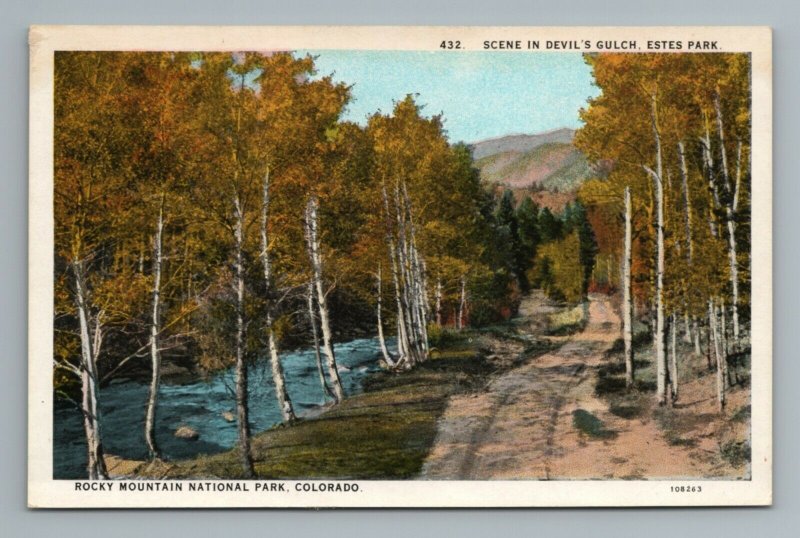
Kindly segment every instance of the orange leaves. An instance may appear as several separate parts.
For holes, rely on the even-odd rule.
[[[612,220],[599,217],[601,213],[616,211],[623,188],[631,187],[634,210],[634,291],[641,302],[651,296],[654,274],[655,238],[654,184],[644,171],[645,166],[653,168],[656,156],[654,122],[648,107],[655,99],[656,121],[663,159],[665,203],[665,241],[668,259],[665,278],[667,299],[676,307],[692,304],[694,295],[710,296],[727,293],[726,243],[723,209],[731,195],[723,180],[721,165],[723,154],[727,157],[729,169],[736,158],[741,140],[743,156],[748,153],[750,104],[749,57],[745,54],[706,54],[672,53],[668,54],[597,54],[586,57],[602,93],[580,114],[586,125],[576,133],[575,144],[593,160],[608,159],[614,166],[582,186],[579,198],[596,208],[590,215],[602,253],[613,254],[614,248]],[[717,133],[715,102],[721,101],[722,115],[725,119],[725,142]],[[742,169],[744,186],[749,180],[746,165]],[[690,239],[694,253],[691,261],[687,258]]]

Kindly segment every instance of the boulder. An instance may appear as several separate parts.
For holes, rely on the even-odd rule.
[[[235,417],[233,413],[229,411],[225,411],[222,413],[222,417],[228,422],[233,422],[235,421]]]
[[[199,437],[199,433],[191,427],[183,425],[178,428],[175,432],[174,435],[179,438],[190,440],[197,440]]]

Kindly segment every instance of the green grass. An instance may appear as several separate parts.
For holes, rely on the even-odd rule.
[[[645,411],[644,406],[638,402],[622,402],[618,401],[610,404],[609,411],[614,415],[628,420],[640,417]]]
[[[730,441],[720,446],[720,454],[722,458],[728,462],[734,467],[741,467],[751,461],[751,449],[749,444],[744,441]]]
[[[252,446],[255,469],[258,476],[265,479],[316,478],[361,479],[406,479],[418,474],[434,440],[438,419],[443,413],[449,396],[455,393],[472,390],[483,385],[494,368],[472,348],[467,347],[469,340],[454,339],[453,347],[434,352],[432,358],[408,372],[378,372],[366,380],[364,393],[348,398],[340,404],[316,418],[298,421],[288,426],[280,425],[253,437]],[[237,478],[242,475],[237,449],[225,453],[172,463],[169,471],[159,470],[158,474],[174,478],[185,477],[204,477]]]
[[[581,303],[573,307],[548,315],[547,319],[548,327],[547,334],[553,336],[564,336],[574,334],[584,329],[588,319],[588,303]]]
[[[439,327],[431,323],[428,327],[428,339],[430,347],[436,349],[448,349],[465,348],[469,345],[468,336],[464,333],[451,328]]]
[[[731,420],[733,422],[745,422],[750,420],[751,416],[751,405],[745,405],[739,409],[732,415]]]
[[[647,327],[643,327],[642,329],[635,331],[632,337],[632,347],[635,352],[640,352],[643,350],[648,350],[652,345],[652,337]],[[624,350],[624,340],[621,338],[617,338],[613,343],[611,347],[606,352],[606,357],[608,358],[616,355],[618,356],[623,354]],[[637,321],[635,324],[639,324]]]

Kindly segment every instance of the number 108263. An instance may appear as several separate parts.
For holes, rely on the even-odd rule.
[[[692,485],[690,486],[670,486],[670,492],[675,493],[702,493],[702,486],[698,485]]]

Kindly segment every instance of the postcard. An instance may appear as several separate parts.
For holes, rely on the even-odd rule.
[[[249,507],[497,507],[764,505],[772,503],[771,31],[762,27],[209,27],[33,26],[30,31],[29,412],[28,503],[34,508]]]

